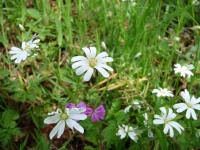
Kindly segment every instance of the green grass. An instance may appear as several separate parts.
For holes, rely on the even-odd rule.
[[[200,31],[195,31],[190,28],[200,24],[200,6],[191,5],[191,1],[178,0],[174,1],[138,0],[135,7],[131,6],[130,1],[126,2],[115,0],[56,0],[0,0],[0,7],[0,85],[0,104],[1,116],[8,110],[16,111],[20,117],[13,120],[11,114],[11,123],[5,126],[5,120],[1,119],[0,124],[0,140],[2,149],[29,149],[47,149],[55,147],[62,149],[102,149],[174,149],[198,149],[200,137],[195,135],[200,133],[199,129],[200,125],[198,120],[188,120],[184,118],[185,113],[180,114],[177,120],[186,129],[180,136],[175,130],[175,137],[171,138],[163,133],[163,125],[157,126],[153,125],[154,114],[160,114],[159,108],[163,106],[172,108],[174,104],[181,101],[180,92],[187,88],[196,98],[200,97],[200,69],[199,65],[200,51]],[[100,122],[92,124],[89,119],[80,123],[86,131],[83,135],[77,132],[73,133],[68,128],[60,139],[49,140],[49,133],[55,125],[44,125],[43,120],[47,117],[47,113],[58,107],[64,108],[67,103],[71,102],[76,104],[82,101],[97,108],[102,103],[106,110],[106,119]],[[96,46],[98,53],[105,51],[115,60],[110,65],[114,70],[109,79],[104,79],[102,75],[96,72],[90,82],[83,82],[83,76],[77,76],[71,66],[71,58],[78,55],[84,55],[81,47]],[[33,58],[29,58],[25,61],[17,65],[10,58],[9,52],[12,46],[20,47],[22,42],[31,38],[34,33],[38,33],[41,40],[39,54]],[[120,124],[128,124],[134,126],[143,131],[136,143],[127,137],[122,140],[116,135]],[[191,71],[195,74],[189,79],[174,74],[173,68],[175,63],[186,64],[192,64],[196,67]],[[159,87],[167,88],[173,91],[174,98],[157,98],[151,91]],[[129,114],[124,114],[124,108],[134,100],[142,101],[142,109],[133,110]],[[146,112],[149,116],[148,124],[154,134],[153,139],[147,136],[148,129],[143,124],[144,119],[142,114]],[[18,24],[25,26],[26,32],[20,32]],[[8,133],[10,129],[20,130],[20,135],[18,132]],[[108,48],[104,50],[101,46],[103,40]],[[135,59],[135,54],[142,53],[141,57]],[[174,41],[174,37],[181,37],[179,42]],[[9,127],[13,121],[16,125]],[[199,110],[196,116],[200,116]],[[150,107],[149,112],[146,107]]]

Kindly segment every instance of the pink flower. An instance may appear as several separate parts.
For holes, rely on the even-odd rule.
[[[105,115],[105,110],[103,105],[101,105],[95,109],[92,113],[91,116],[92,114],[92,122],[97,122],[104,119]]]

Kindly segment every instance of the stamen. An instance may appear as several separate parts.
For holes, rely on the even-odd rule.
[[[97,59],[95,58],[90,58],[89,63],[90,67],[94,68],[95,67],[97,63]]]
[[[61,120],[66,120],[68,117],[68,115],[64,113],[63,112],[60,116]]]

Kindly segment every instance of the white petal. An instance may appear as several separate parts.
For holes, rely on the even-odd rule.
[[[73,127],[74,128],[81,133],[84,133],[84,130],[82,126],[81,126],[75,121],[71,119],[67,119],[66,122],[70,129],[71,128],[73,131]]]
[[[24,49],[26,45],[26,42],[22,42],[22,49]]]
[[[87,58],[90,59],[91,57],[91,52],[89,48],[85,47],[81,49],[85,52]]]
[[[82,56],[76,56],[71,59],[72,62],[81,61],[88,61],[88,59],[86,57]]]
[[[89,67],[85,75],[84,76],[84,81],[89,81],[94,71],[94,69],[90,67]]]
[[[113,60],[113,58],[109,57],[104,57],[106,58],[102,58],[98,59],[98,62],[101,63],[112,62]]]
[[[57,139],[58,137],[59,139],[64,132],[65,128],[65,122],[66,121],[62,120],[58,123],[60,123],[59,128],[57,135]]]
[[[19,54],[16,54],[10,57],[12,58],[9,59],[13,60],[17,58],[18,56],[19,58]]]
[[[165,108],[166,107],[163,107],[159,108],[162,113],[166,119],[167,112]]]
[[[170,133],[170,137],[173,137],[174,136],[174,132],[172,127],[170,126],[169,125]]]
[[[184,111],[188,108],[186,104],[184,105],[175,111],[178,113],[180,113]]]
[[[154,121],[153,119],[153,124],[164,124],[164,120],[156,119]]]
[[[91,58],[95,58],[96,54],[96,47],[90,47],[91,54]]]
[[[40,39],[37,39],[33,41],[34,44],[40,42]]]
[[[72,119],[77,120],[85,120],[87,117],[87,115],[83,114],[71,114],[68,116]]]
[[[109,75],[108,73],[104,68],[96,66],[95,68],[106,78],[110,76]]]
[[[98,60],[104,57],[107,57],[109,55],[105,52],[103,52],[99,53],[96,57],[97,61]]]
[[[181,134],[182,133],[181,129],[184,130],[184,128],[178,123],[174,121],[171,121],[169,124],[173,127]]]
[[[89,69],[89,66],[85,65],[83,66],[82,66],[76,69],[76,75],[80,75],[84,73],[85,71]]]
[[[195,104],[200,103],[200,98],[196,99],[197,100],[193,103]]]
[[[161,92],[157,89],[153,89],[152,93],[156,93]]]
[[[166,134],[169,132],[169,127],[171,127],[167,124],[166,124],[163,131],[165,135]]]
[[[105,64],[98,64],[95,68],[97,67],[101,67],[110,71],[113,71],[113,69],[107,65]]]
[[[15,63],[20,63],[22,60],[22,55],[18,55],[17,60],[16,58]]]
[[[76,63],[72,64],[72,68],[74,69],[87,64],[89,63],[86,61],[77,61],[79,62],[74,62]]]
[[[138,139],[136,134],[133,132],[128,132],[129,137],[136,142],[137,142]]]
[[[163,118],[158,115],[154,115],[154,118],[159,119],[160,119]]]
[[[27,57],[27,53],[28,52],[24,51],[20,54],[22,55],[22,60],[25,60]]]
[[[190,113],[191,113],[193,119],[196,120],[197,120],[197,117],[195,112],[194,109],[190,108],[188,109],[190,109]]]
[[[184,103],[177,103],[179,104],[174,104],[173,107],[174,109],[178,109],[182,107],[185,107],[187,105]]]
[[[8,52],[11,54],[15,54],[21,52],[22,50],[16,47],[12,47],[11,49],[12,50]]]
[[[50,124],[57,123],[60,119],[60,114],[55,114],[55,115],[48,117],[44,120],[45,125],[46,124]]]
[[[187,90],[186,88],[184,92],[182,90],[181,95],[185,101],[185,102],[189,103],[190,101],[190,96],[188,91]]]
[[[191,114],[190,110],[192,109],[188,108],[186,112],[186,118],[189,119],[190,119],[190,114]]]
[[[51,138],[49,139],[52,139],[60,129],[63,130],[60,128],[63,128],[63,123],[64,122],[60,121],[58,123],[53,129],[50,133],[49,137]]]
[[[195,104],[193,107],[193,109],[195,109],[200,110],[200,104]]]

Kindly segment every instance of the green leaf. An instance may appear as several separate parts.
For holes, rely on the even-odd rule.
[[[4,111],[2,115],[2,126],[6,128],[14,128],[16,126],[16,122],[14,120],[18,119],[19,117],[19,113],[16,111],[11,109],[7,109],[9,110]]]
[[[57,35],[58,45],[61,46],[62,44],[62,40],[63,36],[62,31],[62,26],[61,21],[57,20],[56,19],[56,23]]]
[[[27,11],[28,15],[35,19],[40,19],[42,17],[39,11],[35,9],[31,8],[27,9]]]
[[[157,136],[162,149],[163,150],[167,150],[168,149],[167,144],[167,140],[166,135],[162,134],[164,133],[162,132],[158,129],[156,129],[156,134]]]

